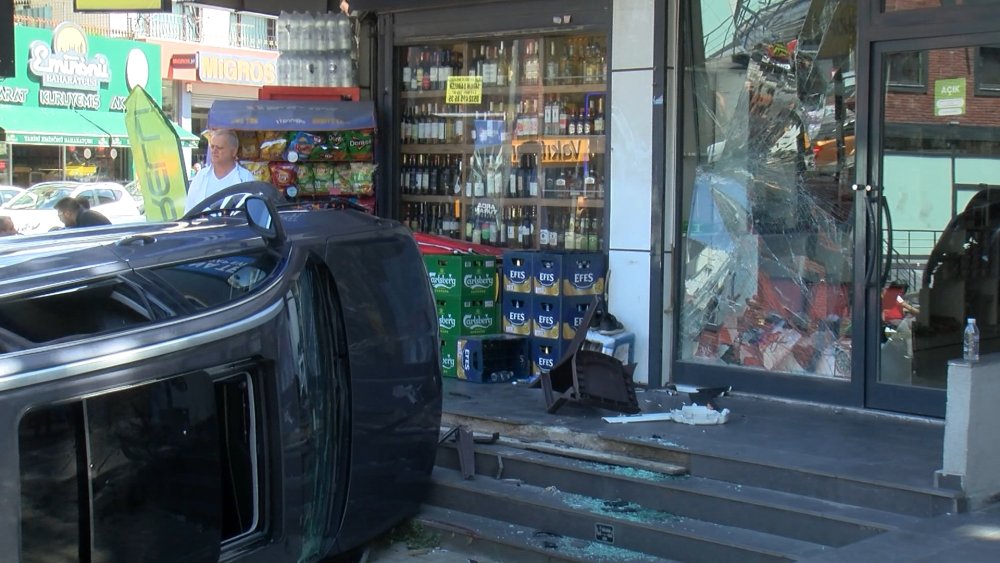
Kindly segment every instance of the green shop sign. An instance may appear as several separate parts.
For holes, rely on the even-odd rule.
[[[162,90],[159,46],[146,43],[88,35],[75,23],[64,22],[52,30],[15,26],[15,77],[0,79],[0,111],[11,106],[29,108],[73,109],[84,115],[88,112],[124,112],[131,85],[141,85],[157,104],[162,104]]]

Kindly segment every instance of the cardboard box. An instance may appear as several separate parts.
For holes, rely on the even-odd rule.
[[[535,295],[561,296],[559,295],[574,296],[602,294],[604,292],[606,271],[605,256],[601,253],[567,251],[558,253],[552,252],[541,252],[534,255],[533,274],[533,287]]]
[[[480,298],[494,300],[498,298],[497,275],[497,259],[491,256],[468,254],[470,255],[425,255],[424,261],[435,297],[450,299]]]
[[[521,336],[531,336],[533,324],[532,318],[534,297],[530,294],[522,293],[510,293],[504,292],[501,308],[502,320],[502,329],[504,333]]]
[[[497,334],[500,330],[500,326],[496,302],[483,299],[442,299],[436,299],[439,324],[439,330],[441,338],[455,338],[460,336]]]
[[[507,335],[462,337],[457,340],[457,351],[458,357],[457,378],[480,383],[504,383],[529,376],[529,350],[527,338]]]
[[[533,268],[537,252],[531,251],[515,251],[509,250],[504,252],[502,269],[504,282],[503,289],[505,293],[531,293],[533,289]]]
[[[442,377],[457,377],[457,341],[453,338],[445,338],[440,340],[440,354],[442,373]]]

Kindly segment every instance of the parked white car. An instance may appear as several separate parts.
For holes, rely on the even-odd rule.
[[[4,207],[9,201],[25,191],[24,188],[10,185],[0,185],[0,208]]]
[[[72,197],[88,201],[91,209],[101,213],[113,223],[127,223],[145,221],[133,198],[122,185],[110,182],[84,183],[65,181],[37,183],[6,204],[3,210],[3,214],[10,216],[19,232],[25,234],[44,232],[63,227],[54,208],[56,202],[65,197]]]

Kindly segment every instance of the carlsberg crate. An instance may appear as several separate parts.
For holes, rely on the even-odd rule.
[[[559,296],[567,296],[598,295],[604,293],[606,269],[604,253],[566,251],[564,252],[540,252],[534,255],[533,272],[533,290],[536,295]]]
[[[441,340],[440,357],[443,377],[456,377],[457,373],[457,342],[455,338],[444,338]]]
[[[497,334],[500,330],[500,321],[496,302],[488,299],[438,299],[436,300],[439,323],[439,331],[441,339],[463,336]]]
[[[496,300],[498,295],[497,266],[497,258],[489,256],[469,254],[465,255],[425,255],[424,259],[430,282],[436,298],[458,299],[477,298]]]

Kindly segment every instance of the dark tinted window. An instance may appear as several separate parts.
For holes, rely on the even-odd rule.
[[[157,562],[218,560],[221,508],[219,450],[212,382],[207,377],[189,376],[138,386],[66,404],[42,407],[27,412],[19,426],[22,521],[22,561],[132,561]]]
[[[149,322],[163,315],[138,286],[122,275],[75,286],[62,288],[0,302],[0,354],[14,351],[57,340],[124,329]]]
[[[198,309],[214,307],[241,298],[255,291],[277,269],[278,259],[273,253],[263,251],[258,253],[220,257],[207,260],[177,264],[151,270],[143,273],[148,277],[154,278],[157,285],[164,285],[175,291],[187,304]]]
[[[888,83],[890,89],[903,90],[925,90],[927,83],[927,71],[926,58],[923,52],[917,51],[903,52],[891,53],[887,55]]]
[[[1000,46],[983,46],[978,49],[978,53],[976,75],[975,79],[976,83],[977,93],[987,93],[993,95],[1000,95]]]

